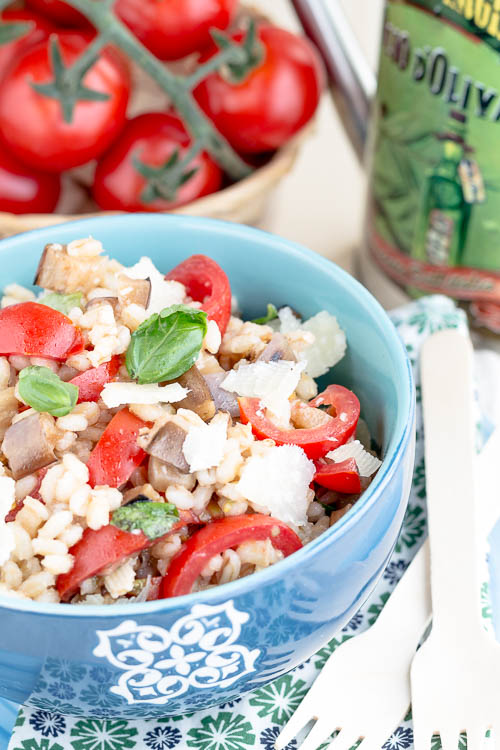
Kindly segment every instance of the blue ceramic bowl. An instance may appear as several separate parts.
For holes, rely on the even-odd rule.
[[[219,704],[274,679],[308,658],[342,628],[372,591],[387,562],[401,526],[411,480],[414,440],[414,394],[409,364],[403,347],[385,312],[364,288],[332,263],[293,243],[245,226],[194,218],[157,215],[129,215],[84,220],[28,233],[0,242],[0,259],[4,270],[1,285],[14,281],[30,286],[43,247],[48,241],[66,242],[90,234],[101,240],[109,254],[129,266],[142,254],[149,255],[160,269],[168,270],[192,253],[204,253],[214,258],[226,271],[246,317],[260,316],[268,303],[290,304],[307,318],[324,308],[335,314],[348,335],[348,354],[323,383],[335,381],[354,389],[361,401],[363,416],[382,447],[384,462],[372,484],[352,510],[325,534],[284,561],[260,573],[205,592],[154,602],[110,607],[51,605],[0,597],[0,696],[62,713],[93,716],[153,717],[183,713]]]

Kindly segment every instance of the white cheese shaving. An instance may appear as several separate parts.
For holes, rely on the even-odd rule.
[[[278,447],[271,447],[262,455],[251,456],[243,467],[237,488],[257,512],[269,514],[286,523],[296,527],[307,525],[308,491],[315,472],[314,463],[308,459],[302,448],[290,444]]]
[[[344,461],[350,458],[354,458],[356,462],[360,475],[364,477],[369,477],[377,471],[382,462],[370,453],[366,451],[359,440],[353,440],[326,454],[326,456],[336,462]]]
[[[121,405],[132,404],[143,404],[174,403],[182,400],[188,395],[189,390],[177,383],[173,383],[165,386],[160,386],[156,384],[139,384],[131,382],[113,382],[105,385],[101,393],[101,397],[108,408],[114,408]]]
[[[6,476],[0,476],[0,565],[2,565],[9,559],[11,554],[15,547],[15,542],[14,533],[11,525],[6,524],[5,517],[10,510],[15,500],[15,480]]]
[[[282,307],[278,312],[279,319],[280,323],[280,332],[284,334],[292,332],[298,330],[301,326],[301,322],[299,318],[294,314],[290,307]]]
[[[232,370],[222,382],[220,387],[230,392],[236,393],[240,396],[260,399],[262,406],[270,410],[280,423],[288,424],[290,417],[290,405],[289,398],[297,387],[301,374],[305,368],[305,363],[296,363],[288,361],[279,361],[277,362],[257,362],[250,364],[243,364],[236,370]]]
[[[151,284],[151,291],[149,303],[147,309],[149,315],[160,312],[165,308],[175,304],[183,304],[186,294],[184,285],[178,282],[165,280],[164,275],[158,270],[149,257],[142,256],[140,261],[130,268],[126,268],[124,272],[129,278],[136,279],[149,279]]]
[[[300,330],[306,331],[314,335],[314,343],[298,353],[298,360],[306,362],[306,370],[309,375],[314,378],[321,376],[342,359],[346,350],[346,337],[339,325],[335,316],[324,310],[303,323],[295,316],[289,306],[278,311],[281,324],[280,331],[285,334]]]
[[[226,445],[229,414],[220,412],[214,416],[209,424],[202,424],[190,426],[183,444],[183,452],[191,473],[219,466],[224,456]]]
[[[309,375],[314,378],[321,376],[342,359],[346,350],[346,337],[335,317],[326,311],[322,311],[302,324],[301,328],[314,334],[315,340],[313,344],[299,353],[299,360],[304,360],[307,364],[306,368]]]

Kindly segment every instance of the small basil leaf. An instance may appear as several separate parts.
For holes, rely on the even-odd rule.
[[[207,329],[207,316],[205,312],[183,305],[173,305],[152,316],[142,323],[132,335],[126,356],[126,367],[131,377],[138,380],[139,384],[156,383],[175,379],[190,369],[199,355]]]
[[[78,398],[78,387],[70,383],[64,382],[49,368],[41,366],[30,366],[20,370],[18,388],[21,399],[38,412],[46,412],[56,417],[64,416],[70,413],[75,406]]]
[[[267,306],[267,312],[266,316],[252,320],[251,322],[257,324],[264,325],[273,320],[278,318],[278,311],[276,307],[270,302]]]
[[[81,304],[83,295],[79,292],[71,294],[60,294],[53,292],[55,293],[48,293],[44,295],[38,301],[39,303],[52,308],[66,315],[68,315],[71,310],[76,307],[81,307]]]
[[[156,539],[166,534],[179,519],[179,512],[173,504],[150,501],[152,502],[143,502],[133,503],[122,506],[113,512],[111,524],[122,530],[130,532],[141,531],[150,539]]]

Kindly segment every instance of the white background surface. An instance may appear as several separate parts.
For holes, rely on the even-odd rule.
[[[315,132],[305,144],[291,174],[285,178],[277,192],[268,216],[262,224],[264,228],[301,243],[338,263],[348,270],[353,270],[353,252],[358,246],[364,205],[365,181],[363,172],[343,130],[329,94],[325,93],[317,118]],[[373,68],[376,69],[382,21],[383,0],[342,0],[356,34]],[[254,3],[281,25],[297,29],[298,24],[289,0],[259,0]]]

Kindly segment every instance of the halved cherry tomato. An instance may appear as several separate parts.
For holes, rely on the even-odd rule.
[[[104,485],[117,488],[126,482],[136,467],[140,466],[146,455],[136,442],[140,431],[147,424],[126,409],[122,409],[111,420],[90,455],[87,465],[89,472],[89,483],[92,487]]]
[[[302,542],[294,531],[281,521],[271,517],[259,514],[250,514],[239,516],[227,517],[212,522],[194,533],[182,546],[171,562],[161,584],[159,598],[166,598],[190,593],[197,578],[212,557],[250,540],[270,540],[274,548],[281,551],[285,557],[291,554],[302,547]]]
[[[162,60],[177,60],[197,51],[210,44],[211,40],[210,32],[211,28],[226,29],[229,25],[237,8],[237,0],[117,0],[115,7],[116,13],[150,51]]]
[[[264,413],[259,398],[238,398],[241,420],[244,424],[251,423],[253,433],[260,439],[272,439],[279,445],[290,444],[300,446],[309,458],[316,459],[323,457],[330,451],[345,443],[354,432],[359,418],[360,410],[359,400],[354,393],[339,385],[330,385],[325,391],[309,403],[309,407],[329,406],[327,413],[331,418],[319,426],[311,428],[283,430],[276,426]]]
[[[357,494],[361,492],[361,479],[355,459],[351,458],[337,463],[316,463],[316,472],[313,481],[323,487],[340,493],[351,494]]]
[[[94,179],[93,197],[102,210],[145,211],[153,212],[170,210],[217,191],[222,183],[222,170],[205,150],[197,154],[187,166],[184,173],[196,170],[194,174],[171,195],[171,190],[162,189],[161,177],[148,179],[137,169],[136,160],[150,167],[163,167],[177,151],[180,159],[185,158],[192,140],[180,118],[171,113],[152,112],[140,115],[128,121],[123,131],[98,163]],[[145,200],[144,194],[148,185],[152,190],[151,200]]]
[[[110,361],[103,364],[96,368],[92,368],[73,378],[70,383],[77,386],[79,389],[78,399],[77,403],[88,402],[95,402],[99,399],[101,392],[106,384],[110,382],[117,374],[120,368],[121,362],[121,358],[116,354]]]
[[[11,62],[15,61],[28,48],[46,39],[54,29],[51,23],[42,16],[24,9],[9,10],[4,10],[0,15],[0,23],[6,25],[10,23],[27,22],[31,24],[32,28],[23,36],[10,42],[0,45],[0,77],[4,74]]]
[[[202,302],[202,308],[207,314],[210,319],[216,322],[223,336],[225,332],[231,315],[231,289],[227,275],[215,261],[204,255],[192,255],[169,272],[165,278],[169,280],[174,280],[184,284],[190,297],[194,300]]]
[[[191,511],[180,511],[179,519],[165,536],[155,539],[150,539],[143,532],[137,533],[124,531],[110,524],[97,530],[87,528],[84,532],[82,538],[69,551],[74,558],[73,568],[67,573],[57,576],[56,586],[62,601],[68,601],[78,590],[83,581],[99,573],[106,568],[130,556],[150,547],[186,525],[199,522]]]
[[[85,75],[83,81],[84,86],[109,96],[105,101],[79,100],[75,105],[70,123],[64,120],[61,104],[56,98],[48,97],[34,89],[32,84],[48,84],[54,81],[50,51],[51,41],[56,35],[64,64],[69,67],[81,56],[93,38],[92,33],[71,31],[58,31],[57,34],[27,50],[7,70],[0,88],[0,128],[3,140],[14,156],[29,166],[51,172],[60,172],[85,163],[100,156],[116,137],[124,125],[130,89],[130,79],[128,67],[123,55],[109,45],[99,53],[98,59]]]
[[[62,361],[71,355],[82,351],[84,347],[83,339],[80,329],[76,328],[68,317],[58,311],[44,305],[33,302],[24,302],[0,309],[0,355],[18,354],[28,356],[37,356]]]
[[[325,78],[319,54],[308,40],[287,30],[268,25],[261,25],[257,30],[263,53],[261,62],[240,82],[231,81],[225,70],[212,73],[195,88],[194,95],[200,106],[232,146],[242,154],[250,154],[273,151],[280,147],[311,119],[318,105]],[[199,59],[202,63],[217,53],[216,45]],[[245,32],[238,31],[231,37],[238,42],[242,41]]]
[[[26,0],[26,4],[43,14],[46,15],[62,26],[85,26],[89,24],[85,17],[62,0]]]
[[[35,213],[52,213],[58,203],[61,187],[60,175],[40,171],[32,167],[28,167],[14,159],[7,150],[0,143],[0,210],[16,214]]]

